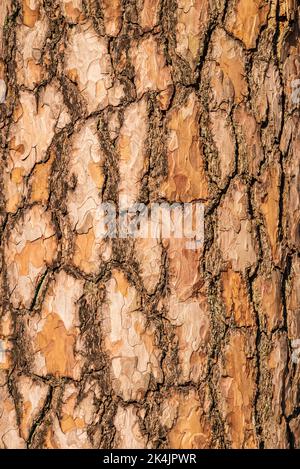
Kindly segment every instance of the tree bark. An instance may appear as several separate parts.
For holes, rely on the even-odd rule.
[[[300,76],[299,8],[295,0],[1,0],[0,11],[1,205],[0,448],[300,448],[299,386],[300,290],[299,122]],[[132,203],[176,202],[205,204],[204,246],[189,251],[182,239],[103,238],[99,226],[99,207],[102,202],[119,203],[120,195]]]

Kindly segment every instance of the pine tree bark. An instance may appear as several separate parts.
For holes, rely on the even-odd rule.
[[[299,170],[300,130],[299,126],[300,78],[299,9],[296,0],[217,0],[2,0],[0,7],[1,204],[0,448],[300,448],[299,381],[300,367],[296,347],[300,334],[300,243]],[[205,206],[205,245],[192,252],[178,239],[103,239],[99,233],[98,207],[101,202],[118,203],[120,195],[132,202],[203,202]]]

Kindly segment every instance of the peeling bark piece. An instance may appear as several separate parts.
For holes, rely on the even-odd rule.
[[[5,81],[1,78],[0,79],[0,104],[6,103],[5,102],[7,91],[7,86]],[[1,71],[0,69],[0,73],[1,75]]]
[[[47,396],[49,390],[49,386],[43,382],[38,380],[33,381],[30,377],[24,376],[20,376],[17,380],[16,384],[18,392],[21,397],[21,401],[20,405],[21,409],[21,417],[20,432],[22,437],[25,441],[28,440],[31,428],[36,419],[38,418],[45,404]]]
[[[171,396],[162,404],[160,421],[162,425],[168,429],[168,447],[172,449],[202,449],[209,448],[212,434],[208,417],[205,415],[198,396],[195,390],[192,389],[188,391],[173,391]]]
[[[27,17],[27,22],[31,22],[32,26],[28,28],[28,24],[25,23],[17,28],[16,43],[16,70],[18,83],[25,86],[31,90],[43,80],[47,77],[45,68],[41,63],[42,50],[44,45],[49,25],[47,17],[43,11],[38,9],[30,17],[27,9],[26,19]],[[40,11],[41,15],[33,16]],[[31,2],[27,0],[27,4]]]
[[[180,382],[184,382],[192,380],[196,382],[205,374],[207,363],[207,347],[210,335],[210,324],[207,303],[203,294],[198,292],[200,286],[202,285],[203,281],[199,272],[199,266],[202,250],[189,250],[185,248],[185,240],[171,239],[168,244],[169,274],[169,279],[170,295],[168,303],[168,311],[167,315],[172,324],[176,327],[176,332],[178,339],[178,354],[180,370]]]
[[[23,24],[29,28],[33,28],[39,18],[40,6],[40,0],[24,0],[22,1],[23,11]]]
[[[104,19],[105,31],[108,36],[117,36],[121,30],[122,22],[122,15],[121,0],[103,0],[102,5],[103,10],[104,14]]]
[[[20,437],[15,407],[13,399],[8,390],[7,385],[5,385],[0,387],[0,400],[1,404],[0,423],[0,449],[25,449],[26,447],[25,441]]]
[[[59,414],[59,418],[54,418],[51,430],[51,447],[66,449],[87,449],[92,448],[92,443],[88,435],[89,426],[93,424],[95,420],[95,415],[96,409],[94,400],[95,396],[94,386],[89,385],[88,389],[84,389],[83,395],[80,396],[80,389],[73,382],[65,386],[64,392],[62,398],[62,406]]]
[[[295,29],[287,29],[290,34],[286,34],[282,42],[281,51],[281,55],[283,80],[286,108],[288,114],[292,113],[292,111],[299,108],[300,98],[300,85],[299,81],[300,73],[300,45],[296,38],[297,33],[296,26]],[[294,8],[292,12],[296,13],[296,8]],[[299,132],[295,132],[295,136],[300,134]],[[298,122],[298,117],[296,117],[296,121]]]
[[[269,357],[269,361],[268,363],[269,367],[273,372],[273,377],[272,381],[273,387],[272,412],[274,416],[281,416],[281,399],[283,388],[283,384],[284,364],[286,360],[287,350],[287,340],[282,334],[278,334],[275,338],[271,353]]]
[[[119,405],[114,419],[114,425],[116,429],[115,443],[115,447],[119,449],[144,449],[147,445],[147,440],[142,434],[139,426],[139,422],[137,414],[137,408],[133,405],[129,405],[125,407]]]
[[[273,260],[277,264],[280,260],[280,251],[278,245],[279,212],[280,210],[280,195],[281,173],[280,164],[274,163],[266,167],[262,175],[260,184],[256,186],[255,194],[258,206],[264,217],[266,230],[268,234]]]
[[[13,335],[13,325],[12,314],[10,311],[6,311],[5,313],[1,315],[0,328],[0,336],[4,337],[8,337],[7,338]]]
[[[62,5],[62,11],[68,22],[75,24],[83,22],[85,18],[83,11],[83,9],[82,0],[63,0],[61,1]]]
[[[238,330],[231,332],[227,343],[225,347],[223,361],[219,363],[221,374],[219,380],[219,391],[222,396],[220,403],[221,411],[225,424],[225,431],[231,443],[231,448],[253,448],[257,447],[257,439],[254,424],[253,406],[255,397],[255,392],[256,374],[253,359],[253,355],[255,347],[255,337],[246,332]]]
[[[264,63],[256,59],[253,64],[253,72],[252,74],[254,82],[252,88],[253,92],[251,95],[252,104],[257,122],[261,123],[266,122],[268,126],[268,131],[265,144],[269,146],[271,151],[273,149],[274,141],[280,134],[282,122],[282,110],[281,95],[279,91],[281,88],[280,74],[278,68],[272,61]]]
[[[232,319],[235,325],[239,327],[247,326],[250,327],[255,327],[255,319],[254,312],[250,303],[245,282],[240,273],[235,272],[231,270],[222,273],[221,278],[223,290],[223,299],[226,309],[226,318]]]
[[[259,310],[261,313],[261,319],[260,319],[262,327],[266,329],[269,334],[276,329],[283,326],[283,308],[281,296],[281,289],[282,277],[280,271],[274,270],[268,275],[258,275],[254,283],[255,295],[260,306]]]
[[[88,449],[92,448],[92,441],[89,431],[93,425],[98,424],[98,417],[95,404],[96,400],[101,399],[102,395],[97,382],[92,378],[88,378],[83,385],[77,385],[74,383],[69,383],[65,384],[61,399],[61,403],[59,411],[53,417],[51,425],[48,429],[45,440],[43,444],[46,449]]]
[[[117,143],[117,147],[120,155],[119,170],[120,174],[119,195],[127,206],[128,208],[138,200],[139,192],[143,175],[146,169],[146,156],[145,143],[147,135],[148,126],[147,99],[143,99],[138,102],[131,105],[125,110],[124,116],[124,120]]]
[[[218,154],[219,170],[220,176],[217,180],[219,186],[221,181],[223,185],[233,173],[235,166],[235,150],[236,144],[234,134],[231,123],[229,119],[227,119],[227,113],[223,111],[218,111],[210,114],[211,128],[213,138]]]
[[[145,143],[148,127],[148,120],[147,103],[146,99],[142,99],[137,103],[129,106],[125,111],[123,124],[121,128],[117,144],[120,157],[119,169],[120,173],[119,196],[124,206],[129,207],[138,201],[142,178],[146,170],[147,162],[147,153],[145,147]],[[141,266],[141,273],[146,289],[152,293],[159,279],[161,250],[158,240],[147,238],[141,238],[135,240],[135,254]],[[147,262],[143,262],[146,253],[148,253]],[[150,260],[151,255],[152,261]]]
[[[165,111],[169,109],[170,103],[172,98],[173,90],[173,86],[169,86],[166,90],[161,91],[157,96],[157,102],[161,110]]]
[[[159,12],[160,0],[137,0],[139,15],[139,23],[144,31],[149,31],[153,29],[157,25],[159,21]]]
[[[161,194],[171,201],[190,202],[195,199],[206,199],[208,196],[208,189],[207,178],[205,173],[202,149],[199,133],[199,124],[200,106],[195,93],[191,92],[184,105],[173,108],[167,115],[167,128],[169,132],[168,143],[168,177],[161,189]]]
[[[50,194],[49,195],[50,178],[52,166],[55,158],[54,152],[51,152],[49,159],[44,163],[40,163],[36,165],[32,173],[31,179],[31,183],[30,202],[38,202],[42,204],[46,204]]]
[[[244,105],[240,105],[234,112],[234,118],[235,126],[238,136],[240,160],[241,169],[247,171],[252,175],[256,177],[259,172],[261,164],[264,158],[264,153],[260,133],[260,128],[255,118],[249,110]]]
[[[77,84],[80,92],[86,101],[88,109],[90,113],[98,109],[102,109],[109,105],[118,106],[123,95],[123,87],[119,82],[114,80],[110,56],[107,47],[107,40],[103,38],[99,38],[90,23],[86,23],[72,28],[68,33],[68,42],[65,54],[65,72],[69,79]]]
[[[11,8],[12,7],[11,0],[2,0],[0,6],[0,58],[4,58],[3,55],[3,29],[7,15],[10,14]]]
[[[234,271],[243,271],[247,268],[252,267],[255,263],[257,259],[256,252],[256,244],[252,232],[252,224],[247,211],[247,200],[246,187],[239,179],[235,179],[221,203],[217,211],[218,228],[217,231],[217,242],[221,253],[225,261],[230,263]]]
[[[45,157],[55,132],[60,130],[69,123],[70,118],[63,103],[63,98],[56,84],[50,84],[41,93],[38,105],[33,94],[26,91],[20,93],[20,101],[14,116],[14,123],[11,128],[9,146],[10,153],[4,178],[7,201],[6,207],[8,212],[15,212],[19,205],[21,198],[24,193],[24,178],[29,175],[35,164],[41,162]]]
[[[300,281],[300,259],[294,255],[292,262],[290,276],[290,280],[288,284],[287,293],[287,314],[288,326],[289,338],[293,340],[300,339]]]
[[[176,43],[176,53],[182,58],[187,61],[192,69],[195,69],[198,59],[199,50],[204,40],[205,32],[208,23],[209,11],[209,0],[179,0],[177,7]]]
[[[248,93],[247,87],[245,65],[245,60],[242,48],[239,44],[221,29],[216,29],[212,37],[212,46],[211,58],[212,62],[208,61],[205,66],[205,73],[209,78],[210,84],[214,98],[216,108],[227,99],[238,104],[242,102]]]
[[[164,91],[171,87],[172,83],[171,75],[164,56],[163,51],[157,41],[152,35],[139,42],[133,41],[130,51],[130,57],[135,69],[135,82],[137,93],[137,97],[139,98],[148,91]]]
[[[198,291],[200,286],[203,284],[203,280],[199,270],[199,264],[202,257],[202,248],[194,249],[194,250],[186,248],[186,239],[172,238],[165,243],[168,252],[169,266],[169,283],[172,294],[176,294],[177,298],[181,301],[187,300],[193,296]]]
[[[92,120],[87,122],[81,130],[74,136],[71,147],[69,167],[70,177],[75,179],[76,183],[75,189],[68,192],[67,201],[67,207],[72,229],[75,233],[73,261],[76,266],[88,274],[95,273],[99,270],[99,265],[100,259],[108,259],[110,256],[110,247],[109,243],[105,242],[104,237],[101,220],[101,212],[99,208],[101,201],[100,194],[103,186],[104,178],[103,167],[104,157],[102,152],[97,134],[97,125],[96,121]]]
[[[282,412],[282,403],[284,388],[285,365],[287,358],[287,340],[282,334],[278,333],[273,338],[270,352],[264,363],[270,377],[271,384],[268,390],[270,405],[268,412],[262,411],[263,418],[263,436],[265,443],[265,448],[268,449],[274,448],[283,449],[288,449],[288,439],[285,419],[281,418]]]
[[[58,418],[54,416],[53,422],[51,427],[48,431],[46,440],[44,444],[46,449],[91,449],[91,445],[90,445],[87,437],[87,433],[81,427],[81,419],[74,420],[71,416],[70,420],[66,417],[64,421],[60,422]],[[72,430],[68,428],[69,426]]]
[[[152,326],[147,326],[146,319],[140,309],[141,307],[139,295],[134,287],[130,285],[124,275],[121,271],[114,271],[111,279],[106,285],[107,297],[107,301],[103,308],[103,328],[105,348],[107,353],[110,357],[111,363],[112,386],[116,394],[126,400],[139,400],[143,398],[149,386],[151,374],[158,382],[161,380],[161,372],[159,364],[161,351],[155,346],[155,331]]]
[[[13,347],[12,343],[13,335],[13,324],[11,312],[7,312],[1,316],[0,327],[0,374],[2,370],[10,370],[12,363],[12,357]],[[1,386],[1,381],[0,384]]]
[[[12,361],[11,356],[13,349],[11,341],[7,338],[6,337],[4,338],[0,338],[0,371],[3,370],[8,370],[10,369],[12,365]]]
[[[87,218],[94,218],[100,198],[99,193],[102,188],[104,180],[103,167],[104,157],[100,145],[97,133],[97,125],[96,121],[92,120],[86,123],[78,133],[76,133],[73,139],[70,154],[69,171],[71,175],[76,181],[75,189],[68,194],[68,205],[72,228],[79,232],[86,232],[92,225]],[[92,202],[92,209],[88,206]]]
[[[111,113],[108,122],[108,126],[109,136],[112,141],[113,141],[118,137],[120,129],[121,123],[120,125],[120,120],[118,111],[116,111]]]
[[[289,123],[290,130],[285,129],[288,135],[286,135],[287,142],[286,143],[289,149],[288,153],[288,157],[284,164],[285,184],[283,203],[284,216],[283,223],[284,231],[287,244],[289,245],[291,249],[300,250],[300,193],[299,189],[300,183],[300,167],[299,162],[300,140],[299,118],[298,123],[294,117]]]
[[[148,238],[137,238],[135,241],[135,254],[140,266],[141,274],[144,286],[149,294],[153,294],[159,281],[161,271],[162,253],[162,248],[159,241],[160,240]]]
[[[207,351],[210,335],[210,322],[207,302],[203,293],[198,291],[203,282],[203,280],[199,272],[199,264],[202,253],[202,249],[190,250],[185,247],[186,240],[173,238],[169,240],[167,249],[169,262],[169,281],[170,295],[167,301],[167,316],[172,325],[176,326],[176,334],[178,338],[178,354],[180,373],[179,383],[183,383],[191,381],[197,382],[205,375],[207,364]]]
[[[5,256],[10,294],[10,301],[15,308],[29,308],[33,299],[35,290],[39,282],[47,267],[53,263],[56,257],[57,249],[57,240],[55,230],[52,224],[50,214],[38,205],[35,205],[20,218],[12,230],[5,246]]]
[[[181,384],[192,381],[197,382],[205,377],[207,370],[207,361],[210,336],[210,322],[207,301],[203,295],[198,295],[198,297],[184,301],[180,301],[175,295],[172,295],[167,303],[168,309],[167,316],[172,325],[176,326],[175,331],[178,338],[179,383]]]
[[[233,8],[230,9],[230,13],[227,15],[226,28],[229,32],[242,41],[243,41],[247,49],[255,49],[258,36],[262,28],[265,26],[270,8],[269,4],[263,0],[235,0]]]
[[[33,346],[34,358],[33,370],[36,375],[41,376],[69,377],[75,380],[80,379],[84,359],[81,353],[79,353],[80,341],[80,334],[78,313],[78,301],[83,292],[83,281],[76,279],[62,270],[54,278],[47,292],[43,305],[41,315],[36,315],[28,319],[27,333],[30,338],[30,342]]]

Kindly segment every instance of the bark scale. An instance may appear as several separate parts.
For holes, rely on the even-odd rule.
[[[300,337],[300,281],[299,130],[300,74],[299,9],[296,0],[43,0],[2,0],[0,7],[1,212],[0,447],[11,448],[300,448],[299,381],[300,360],[295,345]],[[186,249],[185,240],[103,239],[99,230],[98,209],[100,202],[118,202],[121,195],[129,201],[150,204],[156,201],[205,203],[205,246],[194,251]]]

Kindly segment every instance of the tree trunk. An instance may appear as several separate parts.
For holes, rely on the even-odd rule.
[[[300,448],[299,380],[300,364],[300,238],[299,171],[300,131],[299,121],[300,77],[299,8],[294,0],[2,0],[0,12],[1,208],[0,448]],[[188,250],[185,239],[102,237],[98,207],[105,201],[119,208],[121,196],[129,203],[203,203],[205,207],[204,245]]]

